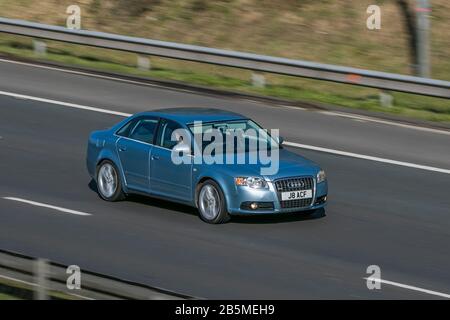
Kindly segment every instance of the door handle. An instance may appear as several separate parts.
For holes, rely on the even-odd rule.
[[[119,146],[119,151],[123,152],[127,150],[128,149],[124,146]]]
[[[154,160],[159,160],[160,159],[159,156],[156,156],[155,155],[151,156],[151,159]]]

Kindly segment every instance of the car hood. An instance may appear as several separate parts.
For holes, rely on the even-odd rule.
[[[257,164],[213,164],[211,169],[225,171],[228,175],[241,176],[263,176],[269,180],[274,180],[287,177],[300,176],[315,176],[320,169],[320,167],[312,161],[285,149],[280,149],[279,152],[278,170],[269,174],[264,174],[261,168],[267,168],[270,166],[259,163]],[[276,165],[271,166],[276,170]]]

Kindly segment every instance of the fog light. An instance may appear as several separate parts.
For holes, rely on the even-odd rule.
[[[252,210],[256,210],[258,208],[258,204],[256,203],[252,203],[251,202],[250,207]]]
[[[273,202],[257,202],[247,201],[241,203],[240,208],[243,210],[259,211],[262,210],[272,210],[274,209],[274,205]]]
[[[321,196],[316,199],[315,204],[316,205],[320,205],[326,203],[327,199],[327,196],[325,195],[323,196]]]

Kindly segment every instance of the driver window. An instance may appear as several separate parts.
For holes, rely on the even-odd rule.
[[[158,136],[157,143],[158,145],[168,149],[172,149],[175,145],[177,145],[180,140],[176,141],[172,141],[172,133],[177,129],[183,128],[182,127],[182,126],[175,122],[170,120],[164,120],[160,128]]]

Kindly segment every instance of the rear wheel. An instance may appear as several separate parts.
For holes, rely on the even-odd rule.
[[[118,170],[112,162],[108,160],[104,160],[98,167],[97,174],[97,185],[98,193],[103,200],[110,201],[117,201],[122,200],[126,197],[122,189],[121,181],[118,174]]]
[[[211,180],[207,180],[199,186],[198,197],[198,209],[202,220],[208,223],[215,224],[225,223],[230,219],[230,215],[227,211],[226,205],[225,198],[221,189],[219,185],[215,181]]]

